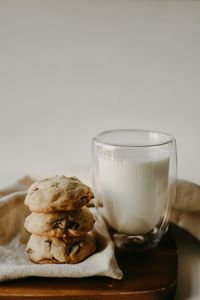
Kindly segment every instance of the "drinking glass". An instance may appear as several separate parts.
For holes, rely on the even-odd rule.
[[[140,250],[154,247],[157,245],[168,228],[168,223],[171,204],[175,200],[177,167],[176,144],[175,138],[168,134],[155,131],[128,129],[106,131],[98,134],[92,139],[92,161],[93,187],[95,198],[95,204],[97,208],[99,217],[102,217],[105,221],[117,248]]]

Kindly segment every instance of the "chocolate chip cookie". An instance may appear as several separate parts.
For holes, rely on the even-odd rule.
[[[40,212],[49,213],[57,211],[69,211],[76,210],[85,205],[93,198],[93,194],[91,188],[81,182],[78,178],[74,177],[58,176],[54,176],[56,177],[49,178],[35,182],[29,189],[27,195],[25,199],[25,203],[31,211],[36,212]]]
[[[45,213],[38,213],[32,212],[25,220],[24,226],[28,232],[38,235],[42,236],[53,237],[77,237],[85,235],[89,231],[93,228],[94,224],[94,220],[93,215],[87,207],[84,207],[78,210],[67,212]]]
[[[88,234],[86,236],[79,238],[48,238],[43,236],[39,236],[32,234],[26,248],[26,251],[31,261],[41,264],[47,263],[51,264],[56,263],[64,263],[73,264],[81,262],[96,251],[96,242],[92,235]]]

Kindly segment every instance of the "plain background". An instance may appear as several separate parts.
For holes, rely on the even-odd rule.
[[[120,128],[137,128],[158,130],[170,133],[176,137],[178,149],[179,176],[200,184],[200,132],[200,1],[178,1],[84,0],[0,0],[0,183],[5,184],[11,180],[24,174],[69,173],[73,170],[88,168],[90,164],[90,145],[93,135],[104,130]],[[176,299],[199,299],[200,291],[200,257],[199,244],[189,236],[178,239],[179,264],[178,289]]]
[[[26,0],[0,0],[0,171],[1,175],[65,171],[71,166],[90,165],[90,144],[92,136],[100,131],[117,128],[136,128],[151,129],[168,132],[176,137],[178,149],[179,176],[200,183],[199,157],[200,149],[199,129],[200,124],[200,1],[175,1],[77,0],[66,1]]]

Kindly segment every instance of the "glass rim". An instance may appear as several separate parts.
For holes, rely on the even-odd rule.
[[[100,132],[96,134],[93,138],[94,141],[99,144],[102,145],[110,147],[133,148],[147,148],[160,146],[169,144],[176,141],[175,137],[172,135],[165,132],[153,130],[139,129],[134,129],[128,128],[126,129],[113,129]],[[156,134],[165,136],[167,139],[166,141],[162,141],[154,143],[146,144],[138,144],[120,143],[106,142],[101,140],[101,137],[111,133],[121,133],[124,132],[143,133],[152,134]]]

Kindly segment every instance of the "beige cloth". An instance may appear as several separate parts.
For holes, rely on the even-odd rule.
[[[198,239],[200,240],[200,186],[191,182],[190,182],[178,179],[177,182],[176,196],[176,200],[172,206],[171,214],[170,215],[170,221],[182,228],[186,230]]]
[[[115,259],[113,242],[110,240],[108,232],[104,223],[99,217],[95,224],[94,233],[97,237],[100,245],[100,250],[82,262],[74,265],[64,264],[55,265],[51,264],[42,265],[31,263],[25,252],[26,245],[29,235],[24,228],[24,218],[30,213],[28,209],[24,204],[24,198],[26,194],[27,187],[33,182],[29,177],[22,179],[15,185],[10,188],[1,191],[0,196],[0,282],[2,281],[32,276],[55,277],[85,277],[97,275],[106,276],[118,279],[122,279],[122,272],[119,268]]]
[[[81,263],[74,265],[68,265],[64,264],[58,265],[38,265],[30,262],[25,252],[26,243],[29,237],[23,226],[25,216],[30,213],[28,209],[24,204],[24,199],[28,187],[32,182],[31,178],[27,177],[19,181],[11,187],[0,191],[0,281],[2,281],[32,276],[55,277],[84,277],[98,275],[108,276],[117,279],[122,279],[122,273],[117,264],[114,254],[114,247],[106,228],[104,222],[99,218],[95,224],[95,232],[99,239],[102,249],[97,253],[88,258]],[[183,228],[200,240],[200,186],[184,180],[177,180],[177,187],[176,200],[173,204],[170,217],[170,221]]]

